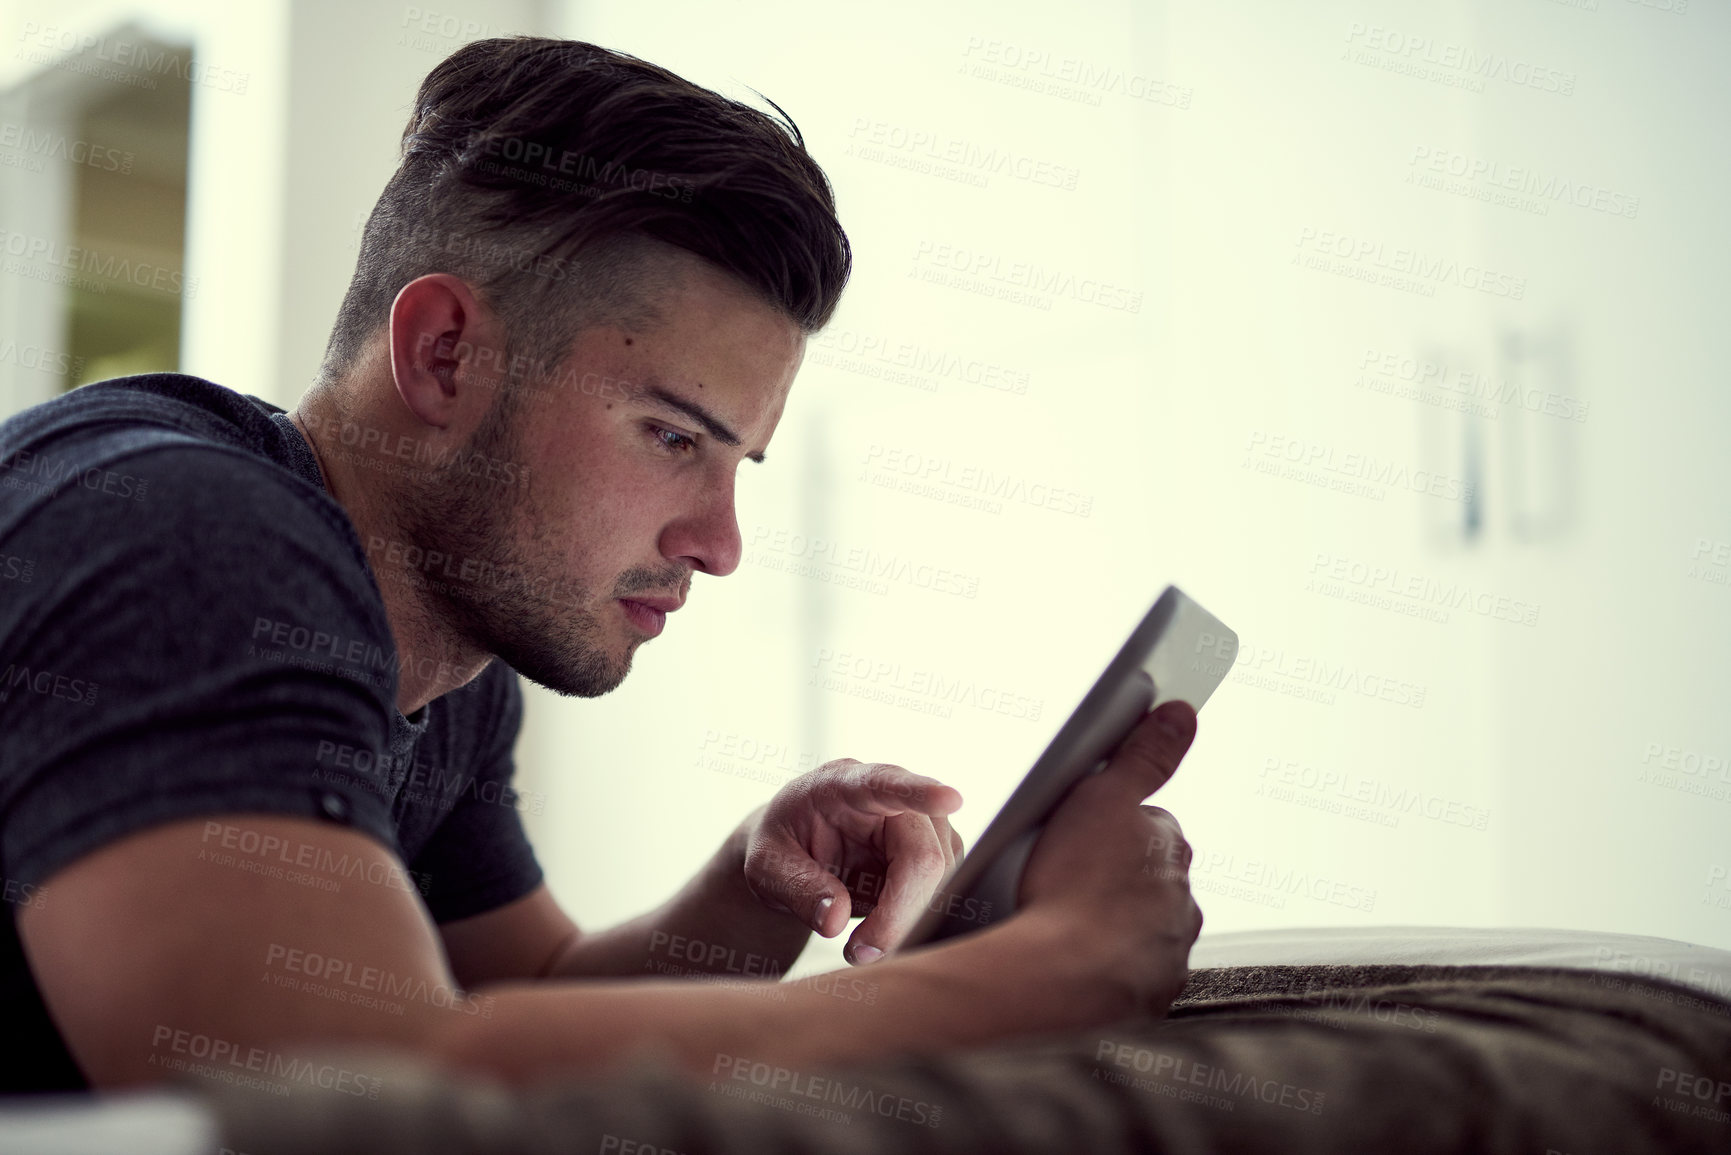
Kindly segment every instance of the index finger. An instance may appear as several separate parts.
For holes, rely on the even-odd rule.
[[[934,817],[948,815],[961,807],[963,799],[959,791],[927,776],[915,774],[893,764],[859,763],[827,785],[843,802],[857,810],[886,817],[912,812]]]
[[[884,884],[872,908],[850,938],[845,955],[852,963],[870,962],[896,948],[921,917],[952,861],[945,851],[946,835],[930,820],[912,813],[892,817],[884,823],[887,869]]]

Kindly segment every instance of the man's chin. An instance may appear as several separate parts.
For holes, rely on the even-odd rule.
[[[567,652],[554,652],[544,644],[508,644],[491,647],[491,651],[525,678],[561,696],[591,698],[602,696],[617,688],[629,673],[637,642],[631,642],[622,656],[600,653],[591,648],[581,648],[575,657]]]

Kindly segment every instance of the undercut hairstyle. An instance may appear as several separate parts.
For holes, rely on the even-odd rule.
[[[460,277],[504,320],[511,352],[552,368],[579,331],[603,324],[648,331],[660,320],[657,303],[674,281],[667,245],[685,251],[734,276],[746,291],[811,334],[829,322],[850,274],[852,252],[836,215],[833,192],[791,118],[768,98],[779,119],[638,58],[580,41],[519,36],[470,42],[435,67],[423,81],[401,142],[401,160],[365,224],[355,272],[338,312],[317,384],[331,387],[351,368],[369,336],[386,324],[397,292],[417,277],[440,271]]]

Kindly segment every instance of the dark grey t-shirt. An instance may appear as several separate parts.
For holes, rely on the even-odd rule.
[[[87,1085],[47,1012],[20,946],[15,920],[21,905],[54,903],[53,872],[114,839],[164,821],[202,817],[211,868],[244,870],[341,895],[370,885],[416,894],[439,923],[482,913],[528,894],[543,879],[520,822],[527,801],[510,786],[522,701],[516,672],[496,659],[481,677],[406,717],[397,710],[398,660],[382,598],[350,520],[324,489],[308,444],[281,409],[192,376],[151,373],[88,385],[0,422],[0,879],[6,899],[0,933],[0,1092],[76,1089]],[[299,846],[270,845],[246,825],[249,812],[299,816],[353,827],[389,848],[407,868],[391,876]],[[178,899],[166,890],[159,898],[166,917]]]

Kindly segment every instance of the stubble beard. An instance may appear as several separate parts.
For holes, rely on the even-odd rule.
[[[634,644],[618,655],[609,651],[587,589],[567,574],[546,542],[546,524],[538,519],[527,475],[519,467],[513,484],[501,484],[460,467],[479,454],[489,461],[520,462],[515,414],[520,402],[502,392],[467,445],[446,464],[405,484],[399,505],[400,527],[408,540],[428,551],[437,550],[460,567],[473,563],[478,579],[432,582],[425,593],[441,625],[471,647],[501,659],[530,680],[564,696],[598,697],[617,687],[629,672]],[[620,587],[651,588],[658,575],[634,569],[621,576]]]

